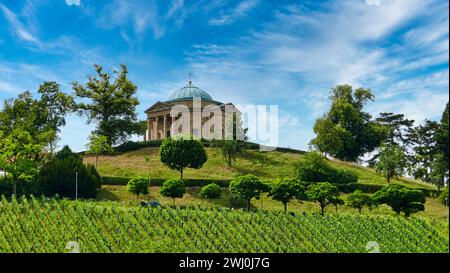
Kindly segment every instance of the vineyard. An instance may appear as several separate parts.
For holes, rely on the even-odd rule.
[[[374,246],[382,252],[449,252],[449,242],[423,221],[413,218],[408,220],[398,217],[385,217],[350,215],[337,215],[297,214],[278,212],[255,212],[249,213],[239,210],[188,208],[132,208],[115,205],[100,205],[94,202],[80,202],[61,200],[32,198],[9,201],[2,196],[0,206],[0,252],[70,252],[75,245],[81,252],[301,252],[356,253],[372,251]]]

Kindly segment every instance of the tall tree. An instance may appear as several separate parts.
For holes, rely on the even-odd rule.
[[[3,108],[0,114],[0,129],[5,137],[12,133],[15,130],[22,130],[27,132],[30,134],[32,142],[39,145],[46,146],[54,136],[56,132],[49,127],[47,122],[48,120],[48,114],[46,110],[38,100],[34,99],[29,91],[27,91],[18,95],[18,97],[14,99],[9,99],[4,101]]]
[[[375,169],[385,177],[388,183],[390,183],[391,179],[403,175],[406,167],[406,159],[403,151],[399,145],[389,145],[383,144],[380,153],[378,161],[375,165]]]
[[[84,114],[87,118],[88,125],[93,122],[97,123],[96,133],[107,137],[109,145],[113,145],[125,141],[130,135],[140,131],[141,126],[137,119],[136,107],[139,103],[135,96],[137,88],[127,77],[128,71],[126,65],[121,65],[121,72],[114,71],[114,74],[104,72],[102,66],[98,65],[94,65],[97,75],[95,76],[88,76],[88,82],[84,85],[77,82],[73,82],[73,89],[77,97],[81,99],[87,99],[91,102],[81,102],[77,104],[77,108],[80,114]],[[112,81],[113,74],[118,76]]]
[[[412,164],[410,172],[414,177],[416,179],[421,179],[422,181],[431,183],[433,179],[431,175],[435,172],[433,170],[435,166],[436,156],[439,152],[437,144],[437,135],[440,129],[438,122],[426,120],[425,123],[414,128],[413,132],[410,135],[414,142],[414,148],[413,146],[414,155],[411,160]]]
[[[354,90],[350,85],[339,85],[332,89],[330,98],[332,102],[330,110],[321,118],[317,120],[314,126],[314,131],[317,137],[311,140],[311,145],[315,147],[320,151],[340,159],[350,161],[357,161],[359,157],[368,152],[370,152],[379,145],[385,134],[385,129],[371,120],[371,115],[363,111],[363,107],[370,101],[375,99],[370,89],[358,88]]]
[[[18,129],[14,129],[8,136],[4,137],[0,136],[0,169],[4,170],[7,174],[6,178],[10,177],[13,185],[13,194],[17,195],[17,183],[21,180],[25,179],[36,174],[37,170],[37,164],[36,159],[42,148],[38,144],[34,144],[31,135],[26,131]]]
[[[101,135],[91,134],[89,138],[89,142],[87,146],[88,148],[88,153],[93,154],[95,155],[96,159],[95,163],[95,167],[99,166],[98,165],[98,158],[100,154],[106,154],[111,153],[114,151],[113,149],[108,143],[107,137]]]
[[[402,146],[402,147],[410,144],[412,142],[408,135],[413,131],[414,120],[406,119],[403,114],[395,114],[391,112],[382,112],[378,118],[376,118],[376,122],[386,127],[387,129],[386,139],[383,142],[389,145],[394,145],[394,144]]]
[[[52,155],[54,151],[57,138],[57,134],[60,130],[60,126],[65,126],[66,123],[65,118],[66,114],[71,113],[74,109],[75,104],[72,96],[66,94],[60,90],[60,85],[55,82],[44,82],[39,88],[38,92],[41,96],[39,102],[44,110],[46,111],[46,116],[47,120],[46,122],[48,129],[54,132],[54,133],[49,140],[49,148]]]

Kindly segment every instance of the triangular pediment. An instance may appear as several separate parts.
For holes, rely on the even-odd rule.
[[[166,108],[171,107],[171,104],[164,102],[158,101],[146,110],[145,109],[145,113],[146,113],[150,112],[155,111]]]

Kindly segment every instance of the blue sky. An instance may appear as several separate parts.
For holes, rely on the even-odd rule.
[[[238,104],[275,104],[279,106],[279,145],[305,149],[313,134],[312,127],[315,119],[323,115],[329,105],[328,97],[330,88],[338,84],[344,83],[371,88],[377,99],[366,107],[374,116],[383,111],[402,113],[420,123],[425,119],[439,119],[449,97],[449,12],[448,1],[418,0],[399,1],[385,0],[325,1],[274,1],[252,0],[237,1],[129,0],[0,0],[0,99],[12,97],[25,90],[35,91],[43,81],[54,80],[61,84],[64,90],[71,93],[71,81],[85,82],[87,75],[94,72],[92,64],[97,63],[110,70],[118,68],[121,63],[128,65],[130,78],[138,87],[138,96],[141,103],[137,108],[141,119],[145,118],[144,110],[158,100],[165,100],[170,94],[186,84],[188,72],[192,72],[193,83],[205,90],[216,100]],[[62,129],[60,145],[68,144],[75,150],[83,150],[92,126],[85,125],[85,119],[72,114],[67,119],[67,126]]]

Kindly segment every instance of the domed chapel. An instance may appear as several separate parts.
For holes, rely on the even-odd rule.
[[[207,105],[214,105],[220,107],[224,116],[225,110],[225,106],[229,105],[236,109],[232,103],[223,103],[215,100],[205,91],[196,86],[193,85],[191,80],[189,80],[188,84],[175,92],[169,97],[167,101],[159,101],[155,103],[144,112],[147,114],[147,131],[144,137],[144,140],[159,140],[164,139],[181,132],[181,128],[174,128],[177,132],[172,132],[172,125],[178,118],[182,118],[182,116],[171,116],[170,113],[173,106],[180,105],[184,105],[189,109],[190,117],[190,135],[198,136],[198,129],[193,127],[192,120],[193,122],[193,106],[194,99],[200,99],[202,112]],[[202,117],[201,121],[202,125],[212,117]],[[224,136],[224,123],[222,115],[222,139]]]

